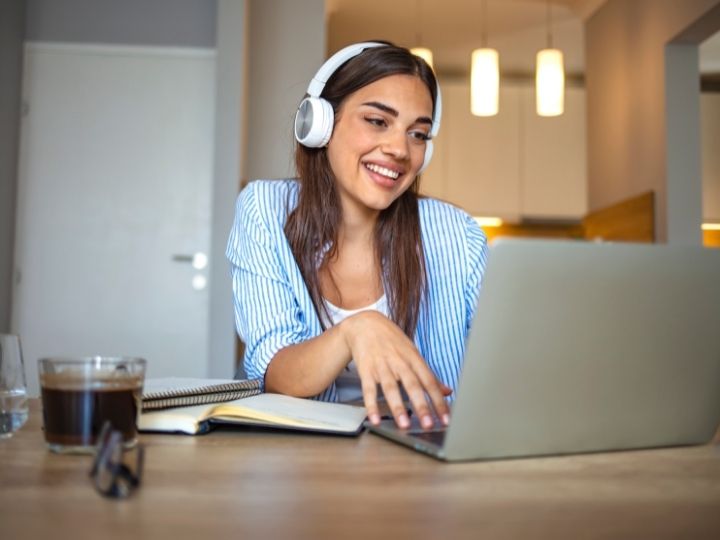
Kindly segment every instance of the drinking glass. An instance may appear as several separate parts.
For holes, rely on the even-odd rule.
[[[26,422],[28,416],[25,377],[20,341],[18,335],[0,334],[0,439],[6,439],[11,437],[15,431],[19,430]]]
[[[137,444],[137,418],[141,409],[141,398],[146,362],[143,358],[94,356],[67,358],[42,358],[38,362],[43,411],[43,419],[45,438],[51,451],[58,453],[95,453],[97,438],[105,422],[109,421],[113,430],[121,433],[123,446],[130,448]]]

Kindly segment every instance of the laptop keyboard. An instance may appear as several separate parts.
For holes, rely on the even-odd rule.
[[[443,446],[446,432],[445,430],[438,430],[434,431],[413,431],[409,434],[414,438],[429,442],[441,447]]]

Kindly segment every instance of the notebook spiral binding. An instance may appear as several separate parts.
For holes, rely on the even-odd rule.
[[[143,395],[142,406],[143,411],[157,410],[175,407],[180,407],[215,403],[235,400],[261,393],[261,382],[257,380],[243,380],[231,383],[212,385],[197,388],[178,388],[169,390],[152,392]]]

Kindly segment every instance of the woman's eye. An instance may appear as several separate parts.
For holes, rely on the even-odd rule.
[[[384,119],[371,117],[366,117],[365,120],[369,123],[375,126],[380,127],[384,127],[387,125]]]
[[[426,142],[430,140],[431,140],[431,136],[428,134],[424,132],[420,131],[414,131],[410,132],[410,136],[420,141]]]

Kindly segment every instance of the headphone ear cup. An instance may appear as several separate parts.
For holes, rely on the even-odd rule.
[[[304,146],[314,148],[324,147],[328,142],[331,136],[334,124],[334,112],[331,104],[324,99],[311,96],[304,99],[300,104],[295,117],[294,132],[297,141]]]
[[[422,173],[426,169],[430,162],[433,154],[433,141],[427,141],[426,146],[423,163],[421,167],[418,172],[418,174]]]

